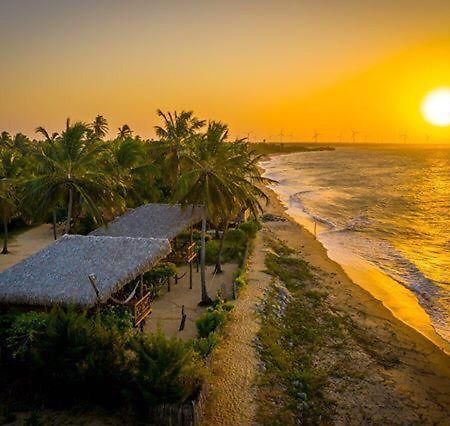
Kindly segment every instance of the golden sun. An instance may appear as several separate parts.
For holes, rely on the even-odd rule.
[[[422,112],[426,120],[433,125],[445,127],[450,125],[450,88],[440,88],[434,90],[427,94],[423,101],[422,106]]]

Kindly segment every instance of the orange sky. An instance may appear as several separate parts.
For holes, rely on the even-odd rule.
[[[450,87],[450,2],[441,0],[407,0],[367,2],[353,0],[293,1],[151,1],[80,0],[76,2],[65,0],[16,0],[0,3],[0,50],[3,56],[0,71],[0,130],[19,131],[32,135],[35,126],[42,125],[53,131],[60,130],[67,116],[87,121],[97,114],[106,116],[114,129],[125,122],[143,136],[152,136],[156,109],[192,109],[201,117],[219,119],[229,124],[233,135],[244,137],[251,131],[250,139],[278,140],[282,128],[287,140],[311,140],[314,131],[320,132],[319,141],[351,140],[351,130],[357,130],[357,141],[399,141],[404,133],[410,142],[432,141],[439,142],[450,141],[450,128],[437,128],[426,123],[420,115],[420,103],[427,91],[440,86]]]

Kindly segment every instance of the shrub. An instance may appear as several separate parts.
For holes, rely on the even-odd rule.
[[[259,230],[261,229],[261,226],[259,222],[255,220],[250,220],[248,221],[243,223],[238,227],[243,231],[244,231],[248,238],[254,238]]]
[[[203,358],[205,358],[210,354],[217,344],[219,340],[216,334],[214,333],[210,333],[207,337],[199,338],[193,340],[193,347],[196,352]]]
[[[207,264],[214,264],[216,261],[218,253],[219,247],[219,241],[217,240],[211,240],[206,242],[205,249],[205,260]]]
[[[159,283],[162,280],[175,276],[178,272],[176,265],[170,262],[161,262],[156,266],[149,271],[144,274],[144,278],[145,280],[155,284]]]
[[[32,360],[30,367],[32,373],[35,378],[34,382],[45,384],[41,391],[52,397],[57,396],[59,400],[77,395],[77,391],[83,385],[83,375],[82,368],[87,358],[93,355],[94,350],[98,350],[92,328],[92,324],[88,319],[85,312],[79,312],[74,309],[54,309],[49,316],[49,320],[45,331],[40,338],[36,340],[30,350],[30,356]]]
[[[234,229],[232,229],[228,230],[225,236],[225,240],[228,244],[228,245],[233,247],[237,249],[242,247],[246,243],[247,239],[247,237],[246,233],[242,230],[238,228]]]
[[[164,403],[172,403],[185,400],[188,396],[192,395],[201,384],[203,371],[190,345],[176,338],[167,338],[159,331],[154,335],[137,334],[130,340],[129,347],[132,352],[128,363],[131,374],[131,387],[126,393],[133,405],[141,412],[149,407]]]
[[[13,358],[20,358],[24,360],[32,347],[41,336],[47,328],[49,320],[49,314],[42,312],[28,312],[26,313],[22,313],[15,316],[10,316],[8,320],[10,322],[9,327],[5,329],[5,348],[8,354]]]
[[[244,273],[240,273],[235,279],[235,282],[238,289],[240,289],[246,286],[247,282]]]
[[[114,407],[127,402],[137,408],[147,407],[164,402],[178,402],[190,395],[203,380],[198,358],[191,345],[176,339],[167,339],[160,333],[154,336],[141,334],[131,327],[129,315],[120,307],[106,309],[92,316],[73,308],[55,308],[49,313],[31,313],[0,316],[0,323],[7,326],[7,330],[0,330],[1,344],[1,381],[3,386],[8,386],[12,395],[16,395],[29,406],[29,402],[42,406],[65,406],[82,401]]]
[[[103,308],[99,315],[98,314],[98,319],[104,327],[109,328],[114,327],[120,330],[125,331],[130,331],[133,327],[133,318],[130,310],[122,306],[108,306]]]
[[[216,302],[201,315],[196,321],[197,330],[200,337],[205,338],[222,326],[225,322],[228,312],[233,308],[233,304],[225,304],[221,301]]]

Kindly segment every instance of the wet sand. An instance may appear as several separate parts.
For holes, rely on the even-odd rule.
[[[331,259],[339,264],[352,281],[360,286],[383,304],[396,317],[425,336],[445,352],[450,355],[450,343],[437,333],[433,325],[430,317],[420,304],[415,294],[368,262],[354,255],[337,250],[326,250],[327,256]],[[295,215],[288,207],[286,211],[291,217],[310,233],[314,234],[314,222],[305,215]],[[322,225],[318,224],[316,231],[320,238],[320,233],[322,230]]]

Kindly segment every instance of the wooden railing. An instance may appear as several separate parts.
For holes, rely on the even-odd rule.
[[[196,243],[192,242],[187,248],[185,256],[186,262],[189,263],[193,260],[194,260],[197,254],[195,249],[196,247]]]
[[[151,305],[152,300],[150,292],[147,292],[143,297],[136,301],[132,305],[132,312],[134,321],[134,325],[137,326],[144,320],[149,316],[152,310]]]

